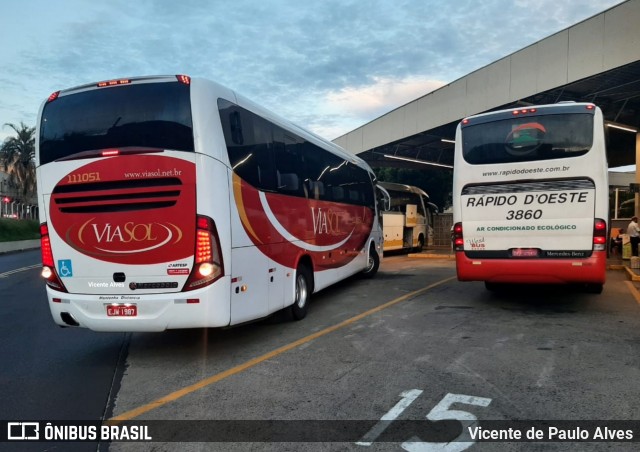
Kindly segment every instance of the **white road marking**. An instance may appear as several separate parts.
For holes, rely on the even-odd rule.
[[[16,269],[12,270],[2,273],[0,273],[0,278],[5,278],[11,275],[21,272],[36,268],[41,267],[41,264],[35,264],[33,265]]]
[[[401,393],[402,399],[397,404],[381,417],[380,421],[368,432],[364,435],[361,440],[355,444],[362,446],[370,446],[399,415],[418,397],[422,394],[422,390],[413,389]]]

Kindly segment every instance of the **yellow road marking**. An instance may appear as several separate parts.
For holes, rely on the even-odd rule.
[[[198,390],[211,385],[229,377],[238,374],[263,362],[300,346],[313,340],[328,334],[352,324],[366,317],[390,307],[408,299],[415,297],[427,291],[452,280],[457,277],[453,276],[439,281],[430,285],[402,296],[327,328],[302,338],[241,364],[178,390],[147,404],[138,407],[110,419],[112,421],[121,421],[130,420],[138,417],[143,414],[163,406],[179,399]]]
[[[640,292],[635,286],[632,281],[625,281],[629,289],[629,290],[634,297],[637,303],[640,304]]]

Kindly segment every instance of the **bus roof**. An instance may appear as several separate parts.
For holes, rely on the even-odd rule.
[[[368,163],[359,157],[347,151],[338,145],[304,128],[261,106],[232,90],[218,83],[208,79],[196,77],[192,78],[184,75],[155,75],[147,76],[127,77],[104,81],[89,83],[61,90],[53,94],[57,97],[95,89],[100,89],[136,83],[155,83],[179,81],[183,83],[196,84],[204,83],[215,87],[217,91],[224,91],[226,96],[230,92],[236,98],[228,100],[264,117],[279,125],[320,146],[348,161],[367,170],[375,179],[375,175]],[[43,105],[47,103],[46,99]]]
[[[460,126],[463,127],[478,124],[489,121],[512,118],[519,115],[536,114],[534,115],[547,114],[557,114],[578,113],[580,112],[594,114],[597,106],[592,103],[560,102],[555,104],[533,105],[507,109],[488,112],[470,116],[465,118],[460,122]]]

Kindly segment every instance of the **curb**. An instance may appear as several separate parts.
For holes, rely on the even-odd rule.
[[[639,274],[628,266],[625,266],[624,268],[632,281],[637,282],[635,281],[640,281],[640,274]]]
[[[33,240],[28,240],[8,242],[0,242],[0,254],[9,253],[13,252],[40,248],[40,239],[35,239]]]
[[[437,259],[455,260],[455,256],[451,254],[444,254],[424,253],[409,253],[407,256],[411,258],[435,259]]]

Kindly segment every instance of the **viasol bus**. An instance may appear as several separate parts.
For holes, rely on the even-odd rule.
[[[43,103],[38,118],[36,159],[42,242],[43,275],[46,280],[49,305],[54,321],[61,326],[77,326],[104,331],[159,331],[171,328],[218,327],[243,323],[288,307],[296,320],[305,317],[310,294],[360,271],[371,277],[376,273],[382,253],[382,233],[376,209],[375,176],[366,163],[337,146],[276,116],[214,82],[183,76],[161,76],[100,82],[56,92]]]
[[[488,289],[494,289],[498,283],[580,283],[599,294],[605,281],[608,207],[608,182],[603,117],[600,109],[591,103],[561,103],[557,104],[498,111],[465,118],[458,126],[456,134],[454,175],[453,179],[454,241],[458,279],[462,281],[484,281]]]

